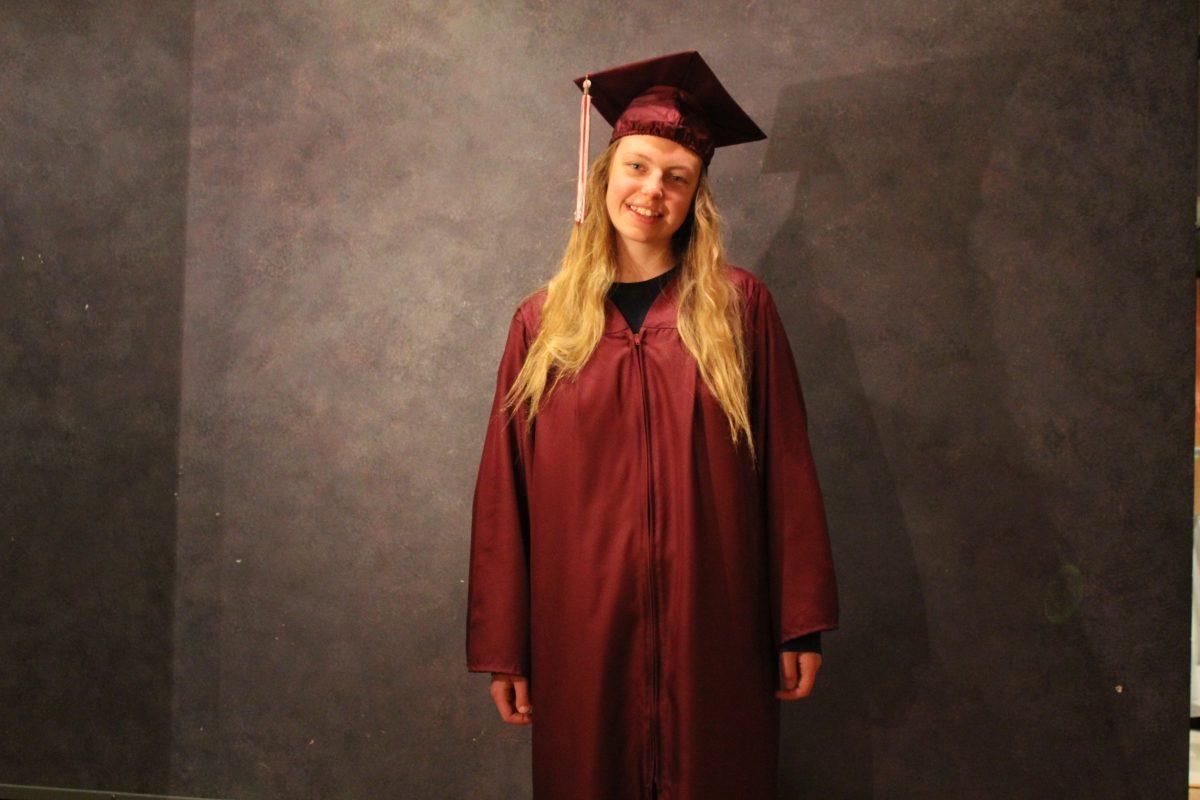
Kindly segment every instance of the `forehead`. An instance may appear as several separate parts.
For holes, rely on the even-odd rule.
[[[618,142],[617,156],[635,152],[667,168],[677,166],[698,169],[702,159],[690,149],[672,140],[657,136],[640,134],[631,134],[621,138]]]

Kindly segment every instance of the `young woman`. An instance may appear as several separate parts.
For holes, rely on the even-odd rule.
[[[467,628],[468,670],[491,673],[491,695],[504,722],[533,725],[533,785],[535,798],[775,798],[777,785],[779,704],[809,695],[821,662],[819,632],[837,628],[837,592],[823,504],[807,436],[805,408],[788,338],[764,282],[726,260],[707,168],[715,147],[766,138],[726,92],[694,50],[585,75],[580,160],[586,158],[589,102],[614,125],[613,138],[581,183],[575,225],[558,273],[522,301],[512,318],[501,363],[473,501]]]

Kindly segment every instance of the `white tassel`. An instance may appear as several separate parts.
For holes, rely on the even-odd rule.
[[[577,225],[583,221],[586,211],[586,192],[587,164],[589,153],[590,127],[590,114],[591,98],[589,92],[591,82],[585,73],[585,79],[582,85],[583,91],[581,103],[577,182],[576,208],[574,218]]]

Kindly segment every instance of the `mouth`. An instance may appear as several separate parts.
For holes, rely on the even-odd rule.
[[[644,224],[653,224],[663,217],[663,212],[654,210],[646,207],[625,203],[625,208],[636,218]]]

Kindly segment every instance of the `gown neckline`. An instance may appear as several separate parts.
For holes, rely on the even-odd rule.
[[[663,276],[670,275],[663,282],[660,290],[648,310],[639,328],[639,333],[649,328],[674,328],[676,321],[676,311],[674,303],[675,291],[679,272],[678,265],[648,281],[662,280]],[[605,333],[625,333],[633,336],[631,327],[607,292],[605,298],[607,315]],[[614,282],[614,285],[630,286],[645,282],[622,283]]]

